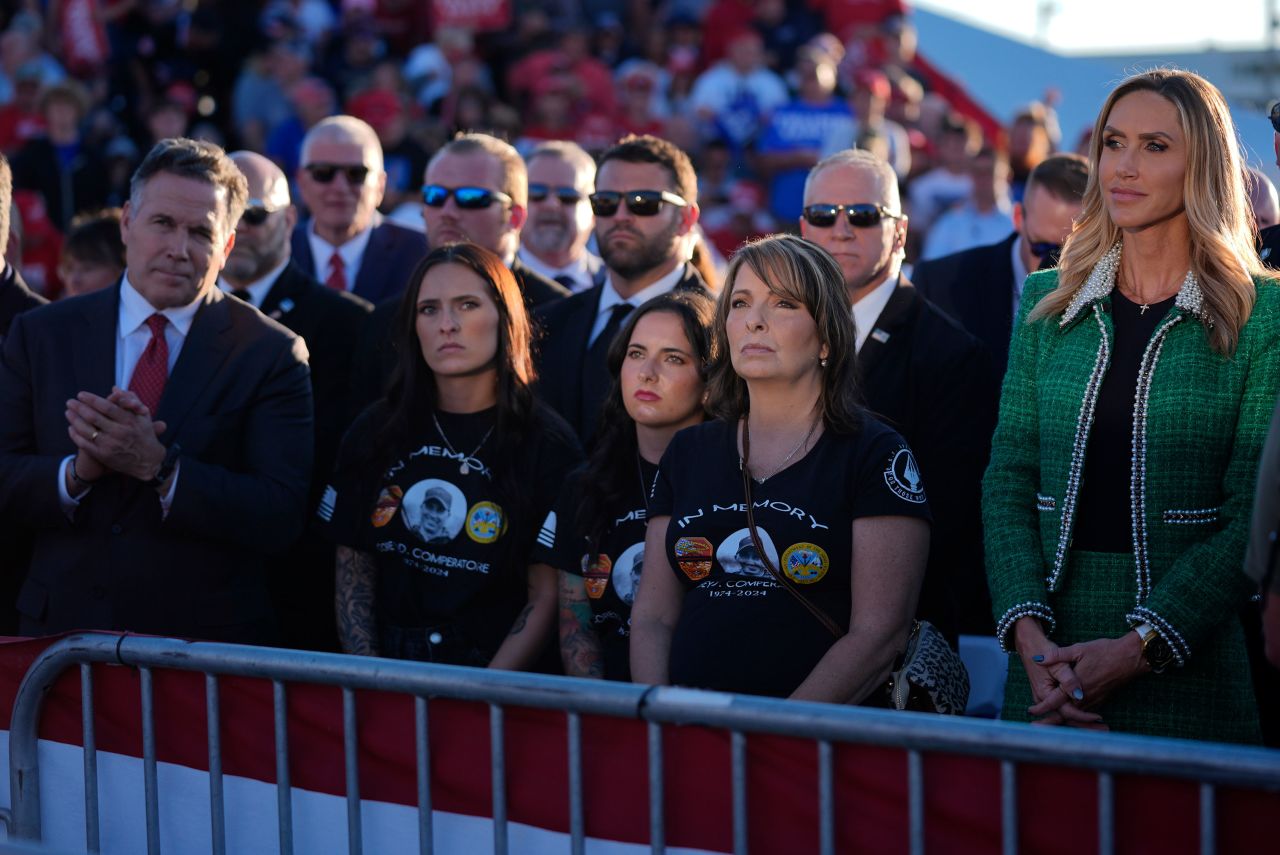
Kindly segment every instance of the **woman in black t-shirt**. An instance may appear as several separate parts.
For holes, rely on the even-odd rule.
[[[495,254],[470,244],[447,244],[426,255],[402,297],[394,334],[399,359],[387,396],[364,412],[344,437],[333,477],[318,512],[337,544],[336,604],[340,639],[345,652],[510,669],[528,668],[548,652],[556,598],[556,571],[530,561],[537,526],[553,504],[558,486],[581,457],[569,426],[531,395],[530,327],[517,282]]]
[[[714,321],[719,357],[709,373],[711,409],[722,419],[680,432],[666,449],[650,500],[644,573],[632,617],[631,665],[635,681],[846,703],[870,701],[906,645],[928,549],[929,513],[918,469],[903,439],[859,407],[854,380],[855,335],[849,299],[837,263],[822,249],[792,236],[775,236],[742,246],[731,262]]]
[[[648,494],[664,451],[677,430],[703,422],[706,379],[710,356],[710,328],[714,311],[713,299],[700,290],[667,293],[647,301],[632,313],[609,347],[608,364],[614,384],[603,406],[599,430],[589,461],[567,485],[539,535],[535,558],[560,569],[560,653],[566,675],[629,681],[630,612],[643,561]]]

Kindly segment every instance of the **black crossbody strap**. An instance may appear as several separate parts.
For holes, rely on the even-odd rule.
[[[744,487],[746,510],[749,532],[753,543],[765,567],[776,582],[803,605],[837,640],[847,634],[819,607],[813,603],[792,585],[788,580],[773,564],[758,533],[754,519],[753,508],[753,496],[749,471],[749,429],[744,416],[742,439],[743,451],[741,467]]]

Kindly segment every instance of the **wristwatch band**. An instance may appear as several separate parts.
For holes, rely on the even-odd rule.
[[[148,487],[154,489],[159,487],[169,478],[177,464],[181,449],[179,443],[169,446],[159,468],[154,477],[143,483]]]
[[[1133,627],[1142,640],[1142,654],[1155,673],[1162,673],[1174,660],[1173,651],[1167,642],[1155,629],[1150,622],[1143,622]]]

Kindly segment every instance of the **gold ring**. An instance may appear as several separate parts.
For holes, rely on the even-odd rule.
[[[96,441],[100,433],[100,431],[95,429],[95,430],[91,436],[91,441]]]

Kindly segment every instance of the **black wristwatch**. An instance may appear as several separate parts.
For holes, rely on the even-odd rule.
[[[144,482],[145,486],[154,489],[160,487],[172,474],[177,464],[181,448],[177,442],[169,446],[157,472],[152,478]]]
[[[1133,630],[1138,633],[1142,641],[1142,654],[1147,661],[1154,673],[1162,673],[1174,660],[1173,652],[1166,640],[1161,636],[1149,622],[1144,622],[1135,626]]]

